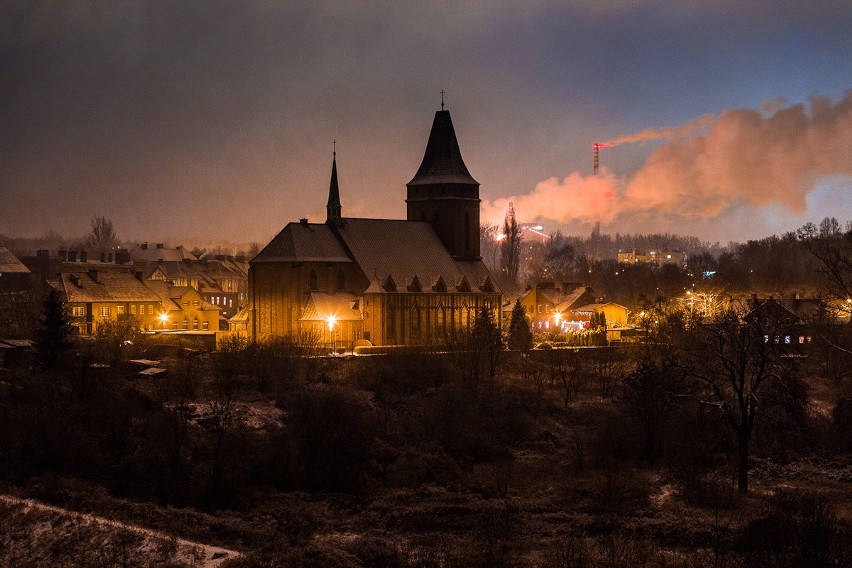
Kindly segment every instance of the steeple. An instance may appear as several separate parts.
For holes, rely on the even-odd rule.
[[[414,177],[407,185],[407,220],[430,222],[446,248],[456,259],[464,260],[480,259],[479,226],[480,214],[479,183],[472,177],[463,161],[449,111],[444,109],[442,100],[442,110],[436,111],[422,162]]]
[[[342,215],[342,209],[340,201],[336,162],[336,140],[335,143],[335,149],[333,152],[333,159],[328,201],[326,206],[327,210],[327,223],[336,223],[340,222]]]

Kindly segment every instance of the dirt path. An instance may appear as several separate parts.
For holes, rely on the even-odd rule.
[[[8,495],[0,495],[0,502],[24,507],[25,511],[31,509],[48,512],[60,515],[73,517],[85,523],[132,532],[146,538],[166,540],[174,539],[178,547],[178,559],[196,566],[207,568],[218,568],[225,560],[242,556],[239,552],[175,537],[169,534],[146,528],[90,514],[82,513],[50,505],[31,499],[23,499]]]

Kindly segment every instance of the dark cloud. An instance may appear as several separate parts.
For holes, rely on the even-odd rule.
[[[815,93],[837,97],[850,86],[852,10],[847,2],[789,3],[674,3],[588,2],[477,3],[199,2],[5,2],[0,7],[0,233],[35,235],[52,228],[69,235],[85,233],[90,217],[103,214],[113,219],[121,237],[183,241],[193,239],[266,240],[287,221],[323,212],[332,140],[337,138],[344,213],[398,218],[404,215],[404,186],[418,166],[441,88],[445,89],[466,160],[488,200],[528,193],[543,179],[591,169],[591,142],[680,123],[733,106],[752,108],[779,96],[796,103]],[[625,176],[642,165],[649,149],[637,146],[608,154],[608,167]]]

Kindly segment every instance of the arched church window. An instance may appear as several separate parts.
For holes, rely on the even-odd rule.
[[[315,270],[311,270],[309,276],[309,289],[314,290],[318,289],[317,276],[317,274]]]

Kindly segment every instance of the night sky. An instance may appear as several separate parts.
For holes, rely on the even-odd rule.
[[[119,238],[183,244],[208,241],[266,242],[288,222],[304,217],[323,221],[335,139],[344,216],[404,218],[405,186],[418,168],[443,88],[469,172],[480,182],[484,221],[500,221],[510,200],[520,220],[585,235],[598,220],[604,232],[675,232],[723,242],[768,236],[829,216],[852,218],[852,1],[656,2],[611,1],[529,2],[101,2],[5,0],[0,11],[0,234],[36,237],[51,229],[70,237],[87,233],[92,216],[112,218]],[[592,177],[592,145],[596,142],[622,143],[601,150],[601,173]]]

